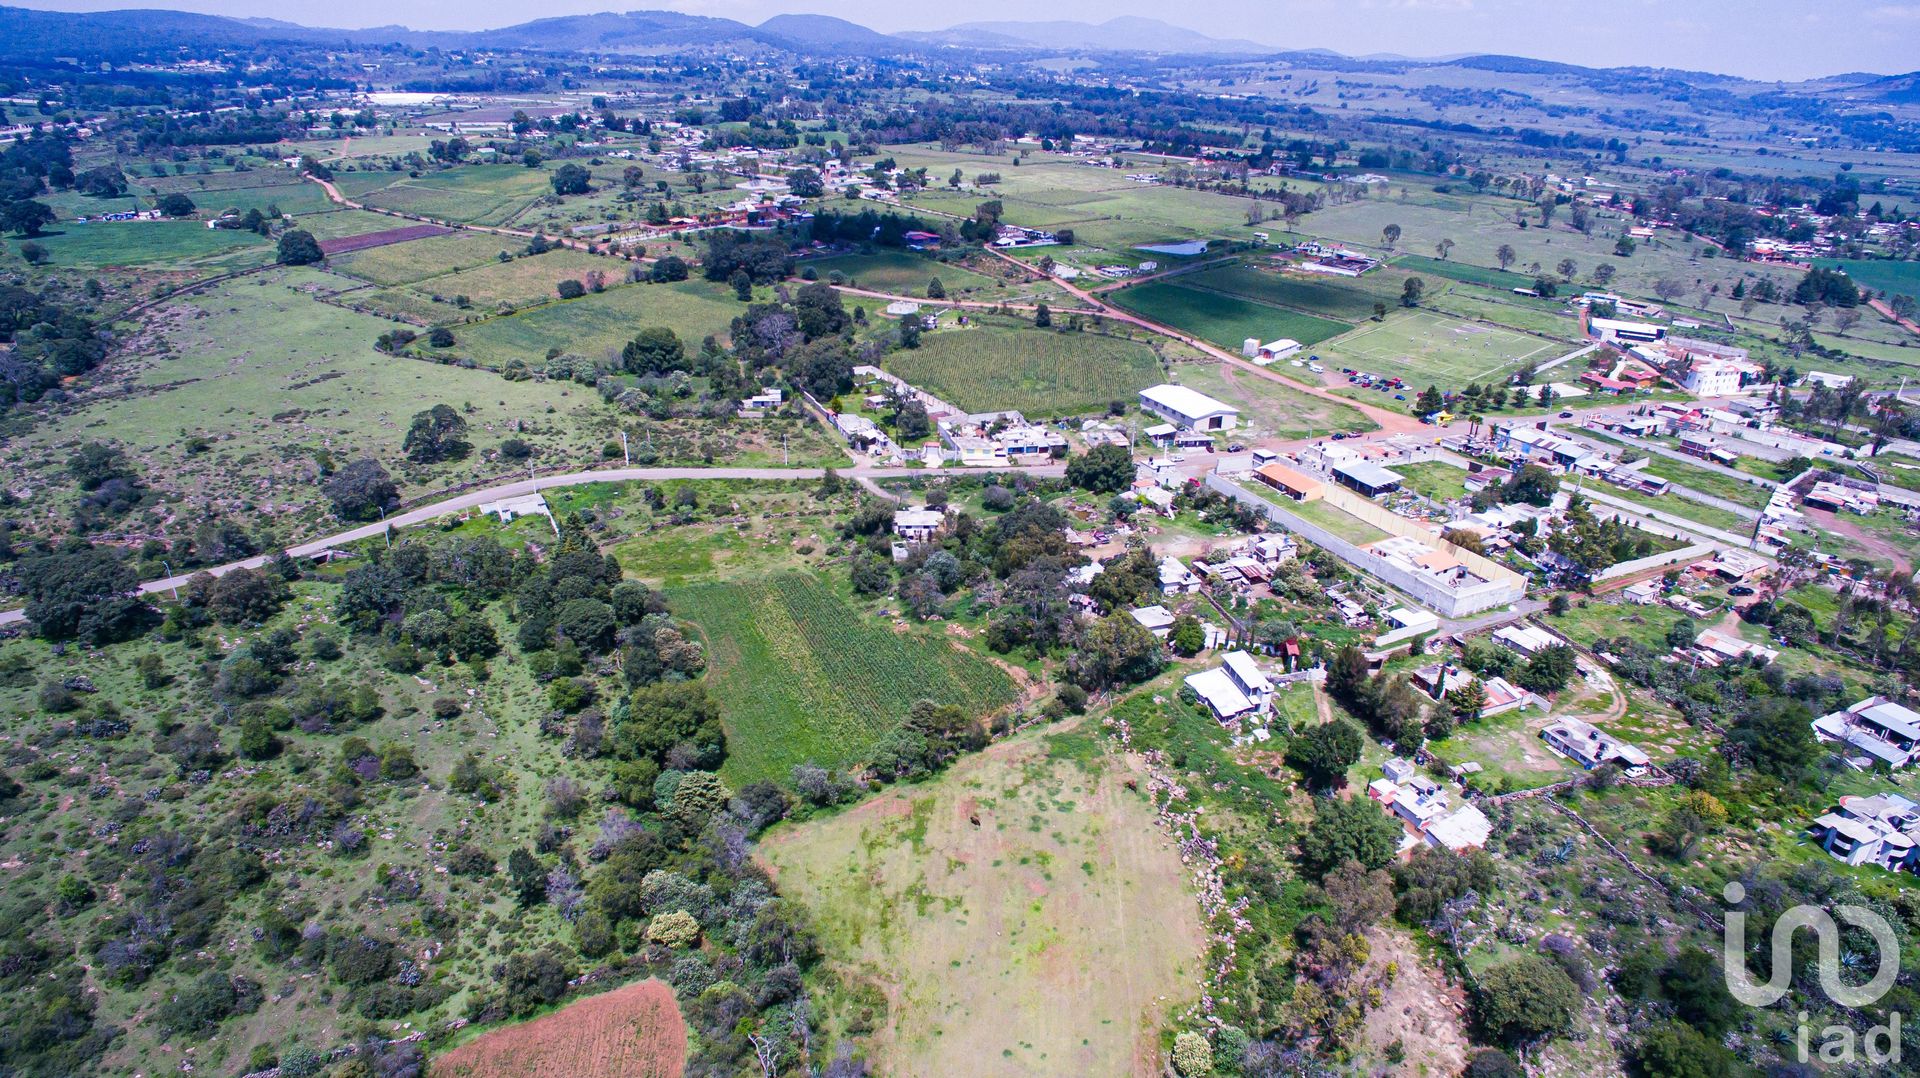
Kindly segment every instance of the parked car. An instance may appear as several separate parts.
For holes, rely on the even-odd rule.
[[[1729,588],[1729,596],[1740,597],[1751,596],[1757,593],[1753,587],[1744,585],[1737,585]]]
[[[1246,451],[1247,447],[1244,443],[1236,443],[1228,445],[1228,452],[1233,453],[1238,453]]]
[[[1395,394],[1393,399],[1400,401],[1405,401],[1406,397],[1402,394]]]
[[[1564,410],[1559,413],[1558,418],[1563,419],[1570,419],[1574,417],[1574,413],[1569,410]]]

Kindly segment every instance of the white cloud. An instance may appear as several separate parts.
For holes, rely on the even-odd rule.
[[[1874,21],[1900,23],[1920,22],[1920,5],[1905,5],[1889,4],[1873,8],[1867,12],[1867,17]]]

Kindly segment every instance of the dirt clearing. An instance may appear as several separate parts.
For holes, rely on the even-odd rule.
[[[1185,870],[1142,796],[1124,788],[1119,761],[1101,754],[1093,738],[1071,734],[1003,742],[959,764],[937,781],[880,798],[886,809],[852,811],[778,832],[761,845],[761,854],[777,868],[782,891],[809,908],[837,970],[853,982],[874,984],[888,1000],[887,1019],[869,1044],[881,1074],[1112,1075],[1156,1072],[1158,1030],[1194,997],[1204,939]]]
[[[687,1053],[687,1034],[669,985],[651,978],[578,1001],[531,1022],[495,1029],[431,1061],[431,1078],[681,1078]]]

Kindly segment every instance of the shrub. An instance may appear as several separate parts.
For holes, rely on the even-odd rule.
[[[698,941],[700,934],[699,924],[689,913],[676,910],[655,917],[648,925],[646,937],[649,942],[676,949],[693,946]]]
[[[1211,1045],[1203,1034],[1193,1031],[1184,1031],[1176,1036],[1173,1051],[1173,1063],[1179,1074],[1188,1078],[1210,1074],[1214,1066],[1213,1051]]]

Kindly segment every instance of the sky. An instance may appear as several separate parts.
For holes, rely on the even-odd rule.
[[[1423,56],[1494,52],[1603,67],[1640,65],[1712,71],[1765,80],[1794,80],[1853,71],[1899,74],[1920,68],[1920,0],[1612,0],[1608,4],[1551,6],[1532,0],[1215,0],[1171,14],[1161,0],[1056,0],[1040,8],[1028,0],[971,0],[960,19],[951,7],[871,0],[633,0],[632,8],[602,0],[199,0],[29,0],[24,6],[68,11],[163,7],[240,17],[263,16],[315,26],[355,28],[399,24],[418,29],[483,29],[559,15],[651,8],[730,18],[754,25],[782,12],[835,15],[883,32],[941,29],[958,21],[1050,19],[1098,22],[1123,14],[1160,18],[1218,37],[1248,39],[1282,48],[1328,48],[1351,55],[1382,53]]]

